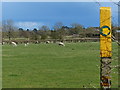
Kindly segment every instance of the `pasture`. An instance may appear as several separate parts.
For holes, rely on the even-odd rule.
[[[94,85],[97,88],[99,88],[99,81],[100,83],[99,76],[100,71],[99,68],[100,64],[99,49],[99,43],[97,42],[82,42],[80,43],[65,43],[66,46],[60,46],[56,44],[43,44],[45,43],[39,44],[31,44],[26,47],[22,44],[17,46],[18,47],[14,47],[11,45],[3,45],[2,48],[3,78],[3,88],[83,88],[83,85],[88,88],[93,88]],[[118,71],[116,67],[112,72],[112,86],[114,88],[116,88],[118,84],[118,75],[114,72]],[[117,58],[117,52],[118,48],[116,43],[113,43],[113,58],[112,65],[117,65],[117,60],[113,60]],[[88,84],[91,83],[90,85]]]

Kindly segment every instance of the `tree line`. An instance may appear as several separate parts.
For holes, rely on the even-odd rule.
[[[3,40],[5,39],[12,40],[19,39],[34,40],[39,40],[52,39],[56,39],[61,40],[73,38],[98,38],[99,36],[99,27],[90,27],[86,28],[80,24],[76,23],[70,24],[72,25],[68,27],[68,26],[63,25],[63,23],[61,22],[54,23],[56,24],[54,25],[52,31],[48,26],[44,25],[39,28],[40,29],[35,28],[32,30],[28,29],[24,30],[23,28],[19,28],[15,26],[13,21],[11,20],[5,20],[7,21],[3,21],[2,24],[2,36]],[[114,31],[113,33],[115,34],[115,30],[119,29],[117,28],[119,27],[114,27],[116,26],[113,27]]]

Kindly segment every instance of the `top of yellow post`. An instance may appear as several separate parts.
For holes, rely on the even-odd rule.
[[[100,7],[100,9],[109,10],[111,10],[111,7]]]
[[[105,26],[105,25],[110,27],[111,29],[111,7],[100,7],[100,27]]]

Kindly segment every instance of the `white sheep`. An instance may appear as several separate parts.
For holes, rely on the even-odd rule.
[[[66,45],[62,42],[57,43],[62,46],[64,46]]]
[[[18,45],[14,42],[11,42],[13,46],[17,46]]]
[[[29,45],[29,43],[26,44]]]
[[[2,42],[2,45],[6,44],[4,43],[6,42]]]
[[[39,44],[39,41],[36,41],[35,44]]]
[[[25,48],[27,46],[26,42],[25,44]]]
[[[28,44],[29,46],[29,43],[25,43],[25,48]]]
[[[51,41],[46,41],[46,44],[49,44],[50,42]]]

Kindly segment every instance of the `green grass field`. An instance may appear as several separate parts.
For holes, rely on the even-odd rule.
[[[83,43],[66,43],[65,47],[60,46],[56,44],[30,44],[30,45],[26,47],[23,45],[19,45],[16,47],[11,46],[13,45],[3,45],[2,47],[3,71],[3,88],[83,88],[83,85],[88,88],[93,88],[92,86],[99,88],[99,68],[95,65],[100,65],[99,48],[99,43],[95,42],[85,42]],[[112,86],[113,88],[117,87],[118,83],[118,75],[114,73],[112,73]],[[117,55],[117,44],[113,42],[113,59],[115,59]],[[117,61],[113,60],[111,64],[116,65]],[[114,69],[115,72],[118,69]],[[88,84],[91,83],[91,85]]]

